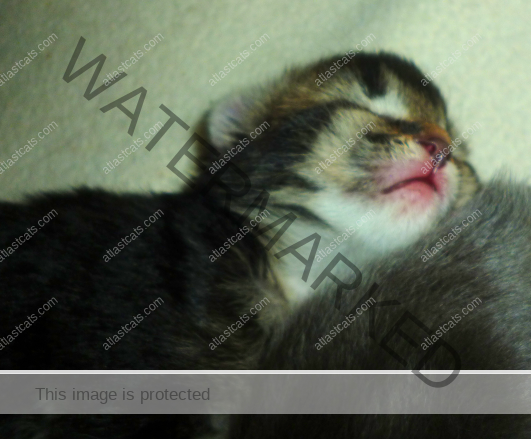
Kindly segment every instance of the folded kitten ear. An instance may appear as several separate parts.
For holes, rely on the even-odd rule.
[[[211,111],[207,119],[207,124],[209,139],[212,145],[219,149],[227,148],[239,136],[248,134],[250,127],[252,128],[252,121],[256,115],[256,111],[259,105],[261,94],[257,91],[252,91],[233,97],[227,98],[219,102]]]

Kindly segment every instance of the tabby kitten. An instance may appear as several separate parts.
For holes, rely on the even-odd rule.
[[[293,70],[269,86],[220,103],[207,117],[210,158],[200,166],[206,171],[192,180],[197,191],[182,194],[120,195],[89,189],[33,197],[22,203],[0,203],[0,247],[9,253],[0,261],[2,288],[0,334],[14,334],[0,350],[1,369],[245,369],[273,365],[259,358],[269,340],[273,340],[289,310],[303,305],[320,290],[330,307],[328,288],[337,289],[329,278],[311,287],[339,252],[350,265],[333,267],[338,280],[352,276],[352,265],[365,274],[371,262],[388,253],[410,245],[477,190],[477,179],[466,161],[466,145],[456,145],[443,100],[434,85],[421,86],[422,75],[411,63],[389,54],[359,54],[319,88],[314,80],[331,66],[336,58]],[[130,417],[83,417],[54,417],[5,417],[0,429],[8,437],[141,437],[156,432],[162,437],[184,437],[213,433],[213,426],[201,417]],[[269,128],[251,142],[246,137],[266,120]],[[252,318],[248,310],[264,298],[271,302]],[[358,228],[355,221],[370,213],[370,220]],[[273,363],[282,345],[269,349]],[[309,258],[300,241],[313,247]],[[54,216],[43,223],[42,218],[54,210]],[[219,170],[220,156],[227,161]],[[220,345],[212,343],[226,334]],[[236,331],[227,330],[239,322]]]
[[[452,144],[444,102],[434,85],[421,86],[421,73],[412,64],[391,54],[358,55],[320,87],[315,86],[315,78],[329,67],[334,59],[291,71],[269,87],[219,104],[207,117],[210,139],[220,156],[261,123],[268,120],[269,128],[216,172],[213,165],[193,181],[197,191],[182,194],[118,195],[96,190],[40,195],[20,204],[0,203],[0,278],[2,282],[2,304],[0,369],[225,369],[248,368],[266,336],[291,307],[305,301],[316,290],[324,290],[352,274],[380,256],[412,243],[454,207],[465,202],[478,187],[473,171],[465,161],[466,147],[462,144],[447,156]],[[371,219],[358,230],[351,229],[356,219],[371,211]],[[251,317],[250,308],[266,298],[270,303]],[[327,157],[340,149],[345,152],[328,166]],[[333,239],[343,238],[341,246],[331,249]],[[316,173],[320,162],[329,167]],[[312,245],[309,257],[302,255]]]

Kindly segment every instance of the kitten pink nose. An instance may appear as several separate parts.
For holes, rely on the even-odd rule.
[[[437,151],[437,147],[435,143],[428,141],[420,141],[419,139],[418,143],[425,148],[430,155],[430,156],[434,156],[435,155]]]
[[[432,123],[424,123],[422,126],[422,132],[418,135],[414,136],[417,143],[425,149],[431,157],[438,156],[442,159],[449,157],[450,153],[447,147],[451,144],[451,139],[448,133],[443,129],[437,125]]]

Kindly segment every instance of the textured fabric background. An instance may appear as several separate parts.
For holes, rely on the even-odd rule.
[[[531,3],[524,0],[492,1],[478,0],[420,1],[364,0],[356,1],[332,0],[320,2],[239,0],[201,1],[194,0],[150,1],[0,0],[0,73],[4,73],[33,49],[37,56],[0,87],[0,162],[4,161],[52,122],[58,127],[0,175],[0,199],[15,199],[34,191],[63,189],[83,185],[129,191],[176,190],[183,183],[165,166],[190,136],[202,115],[215,101],[244,87],[275,77],[289,65],[309,62],[325,56],[348,51],[371,33],[376,39],[363,50],[370,51],[382,49],[393,51],[413,59],[425,73],[433,70],[457,50],[462,54],[435,79],[447,100],[450,113],[460,132],[477,122],[482,125],[469,138],[473,163],[484,180],[503,167],[522,179],[530,175],[531,156],[529,152],[531,92],[529,85],[531,61]],[[92,75],[93,69],[67,84],[62,77],[81,35],[86,42],[75,70],[103,52],[107,59],[97,84],[157,34],[162,34],[164,39],[127,70],[126,77],[89,102],[82,96]],[[157,122],[166,122],[168,118],[159,107],[162,103],[192,127],[187,131],[175,124],[150,153],[142,147],[106,176],[103,170],[105,164]],[[147,96],[133,138],[128,135],[129,119],[116,109],[103,114],[100,108],[142,85],[147,89]],[[270,38],[224,78],[213,86],[208,81],[264,33]],[[59,39],[40,53],[36,47],[53,33]],[[465,51],[462,45],[479,33],[478,41]]]

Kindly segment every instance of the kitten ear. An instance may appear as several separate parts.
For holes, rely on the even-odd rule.
[[[207,126],[209,138],[212,145],[219,149],[227,148],[231,143],[239,134],[247,135],[251,122],[255,115],[257,104],[260,100],[260,95],[257,91],[253,91],[234,97],[226,98],[213,107],[207,119]]]

